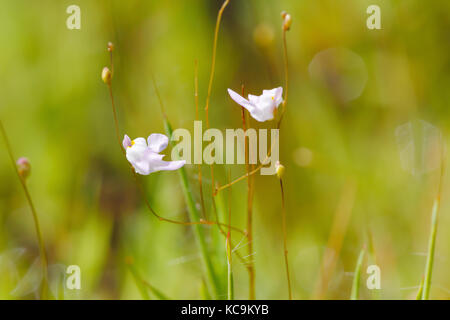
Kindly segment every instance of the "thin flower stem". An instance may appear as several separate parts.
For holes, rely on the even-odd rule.
[[[209,106],[212,89],[212,86],[214,77],[216,57],[217,47],[217,43],[220,26],[221,19],[224,11],[230,0],[225,0],[222,5],[218,13],[215,29],[214,36],[213,45],[213,49],[211,65],[210,75],[206,100],[205,106],[205,110],[206,126],[209,130]],[[212,163],[210,166],[211,178],[212,184],[211,182],[212,194],[213,196],[215,193],[215,186],[214,169],[214,165]]]
[[[123,154],[126,154],[126,152],[122,145],[121,140],[119,127],[116,109],[114,99],[112,87],[111,83],[108,83],[108,86],[109,92],[112,108],[114,121],[115,125],[115,129],[117,141],[120,148]],[[112,57],[111,60],[112,62]]]
[[[194,89],[195,107],[195,111],[196,115],[195,117],[198,122],[199,118],[199,108],[198,87],[198,63],[196,59],[195,63],[194,80]],[[198,178],[199,190],[201,206],[202,211],[202,215],[204,219],[207,219],[205,205],[203,192],[202,177],[202,173],[201,166],[199,163],[197,166],[198,174]]]
[[[287,280],[288,288],[288,292],[289,300],[292,300],[291,279],[290,280],[289,266],[288,259],[287,238],[287,232],[286,219],[285,198],[283,184],[281,177],[280,180],[280,189],[281,193],[282,209],[282,222],[283,236],[284,256],[286,271]]]
[[[252,196],[251,187],[252,183],[249,174],[247,177],[247,238],[249,243],[248,248],[248,255],[251,255],[253,252],[253,228],[252,205]],[[248,265],[249,277],[249,299],[254,301],[255,297],[255,272],[254,263],[250,262]],[[248,138],[245,136],[244,150],[245,148],[245,163],[247,174],[251,173],[250,172],[249,157]],[[242,124],[244,132],[246,132],[247,128],[245,113],[245,108],[241,107],[241,112]],[[245,89],[243,84],[241,93],[243,97]]]
[[[233,281],[232,262],[231,238],[231,200],[232,202],[231,195],[231,189],[232,191],[231,187],[229,190],[228,209],[228,230],[226,239],[227,263],[227,280],[228,286],[227,290],[228,296],[228,300],[234,300],[234,285]],[[230,173],[229,171],[229,175],[230,177]]]
[[[220,25],[222,15],[225,9],[229,2],[229,0],[225,0],[222,5],[218,13],[215,29],[213,44],[213,49],[211,66],[210,75],[207,94],[205,109],[206,125],[208,129],[209,127],[209,106],[210,98],[212,90],[212,86],[214,77],[215,67],[216,56],[217,46],[217,42]]]
[[[287,51],[286,29],[283,28],[282,39],[283,37],[283,54],[284,64],[285,84],[285,97],[282,103],[282,109],[277,125],[278,130],[281,126],[281,122],[285,113],[286,109],[286,105],[288,100],[289,78],[288,58]]]
[[[12,164],[21,184],[28,202],[29,206],[31,210],[37,235],[41,261],[43,272],[43,283],[41,293],[41,297],[45,299],[47,297],[48,283],[48,259],[46,253],[45,246],[40,228],[38,216],[25,180],[19,173],[9,140],[5,129],[2,122],[0,120],[0,130],[3,136],[5,142],[6,148],[10,158]]]

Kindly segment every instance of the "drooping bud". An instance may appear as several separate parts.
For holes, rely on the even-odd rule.
[[[275,165],[276,173],[278,178],[281,179],[283,177],[285,170],[285,168],[278,160]]]
[[[108,42],[107,48],[108,52],[113,52],[114,50],[114,44],[112,42]]]
[[[30,174],[31,170],[31,166],[29,161],[26,157],[22,157],[18,159],[16,163],[17,165],[17,169],[19,174],[22,179],[26,179]]]
[[[289,30],[292,23],[292,20],[291,15],[284,11],[281,14],[281,16],[283,20],[283,30],[285,31]]]
[[[104,67],[102,71],[102,75],[101,76],[104,83],[109,84],[111,83],[112,75],[111,71],[110,70],[108,67]]]

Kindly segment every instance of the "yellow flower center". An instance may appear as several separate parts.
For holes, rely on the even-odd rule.
[[[133,139],[131,142],[131,146],[128,146],[128,148],[131,148],[135,143],[135,142]]]

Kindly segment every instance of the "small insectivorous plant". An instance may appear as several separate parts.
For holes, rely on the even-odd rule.
[[[253,249],[252,222],[252,205],[254,190],[252,175],[263,167],[265,160],[256,169],[249,162],[248,138],[245,141],[246,164],[247,174],[218,188],[214,179],[214,166],[210,165],[211,170],[212,190],[211,195],[216,221],[210,221],[206,219],[201,173],[199,168],[199,179],[201,206],[197,207],[193,198],[193,192],[187,178],[184,160],[164,161],[161,152],[167,148],[172,134],[172,128],[166,115],[159,92],[153,77],[153,84],[159,101],[166,130],[166,135],[155,133],[150,135],[147,140],[141,137],[131,140],[127,134],[121,139],[112,87],[113,71],[113,56],[114,46],[109,42],[108,47],[111,63],[110,67],[104,67],[102,71],[102,79],[109,89],[117,139],[122,152],[130,164],[133,172],[146,204],[151,213],[160,220],[181,225],[193,226],[196,239],[200,250],[205,272],[205,279],[207,283],[208,296],[216,299],[226,295],[230,299],[234,299],[234,291],[232,265],[232,253],[246,266],[249,273],[249,299],[255,299],[255,270],[253,261],[245,261],[246,257],[254,255]],[[178,221],[164,218],[155,211],[145,197],[145,193],[137,175],[148,175],[155,172],[178,170],[190,218],[189,222]],[[283,12],[283,37],[285,65],[285,96],[283,100],[283,88],[279,87],[269,90],[263,90],[262,94],[258,96],[249,94],[248,99],[230,89],[227,90],[231,98],[242,107],[242,115],[243,129],[247,130],[250,126],[250,120],[245,113],[246,109],[252,118],[259,122],[274,120],[277,116],[277,125],[279,129],[287,98],[287,89],[288,85],[286,39],[285,33],[290,27],[291,17]],[[245,231],[235,227],[231,226],[231,213],[230,198],[228,205],[228,223],[222,223],[219,217],[225,219],[224,209],[220,204],[218,192],[226,188],[230,188],[235,183],[247,178],[248,183],[247,224]],[[212,258],[205,236],[204,230],[199,227],[203,225],[217,225],[217,229],[224,238],[226,250],[222,246],[216,250],[225,257],[226,264],[219,263]],[[282,179],[284,168],[278,161],[276,171],[280,183],[282,204],[281,217],[283,232],[284,255],[286,268],[289,298],[292,299],[287,253],[285,200]],[[218,14],[214,36],[212,60],[205,110],[206,125],[209,129],[209,121],[208,112],[215,66],[216,50],[220,23],[223,12],[230,1],[225,0]],[[231,232],[241,232],[247,239],[248,255],[244,258],[239,254],[237,246],[233,246]],[[195,82],[195,88],[196,120],[198,117],[198,96],[197,67],[196,63]],[[218,277],[222,272],[225,267],[227,287],[223,285],[223,280]],[[135,277],[138,287],[142,288],[143,280],[139,277]],[[281,113],[276,112],[281,104],[283,108]],[[204,218],[200,219],[200,211],[200,207]],[[269,151],[266,157],[271,157]],[[149,295],[143,294],[144,299]]]

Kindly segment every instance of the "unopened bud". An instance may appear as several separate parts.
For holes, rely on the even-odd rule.
[[[114,44],[112,42],[108,42],[107,48],[108,52],[113,52],[114,50]]]
[[[278,178],[281,179],[283,177],[285,170],[285,168],[278,160],[275,165],[276,173]]]
[[[23,157],[22,157],[18,159],[16,163],[17,165],[17,169],[19,174],[22,179],[26,179],[30,174],[31,170],[31,166],[29,161],[27,158]]]
[[[104,67],[102,71],[102,75],[101,76],[104,83],[109,84],[111,83],[112,75],[111,71],[110,70],[108,67]]]
[[[292,23],[292,19],[290,14],[289,14],[284,11],[281,14],[281,16],[283,20],[283,30],[285,30],[286,31],[290,29]]]

